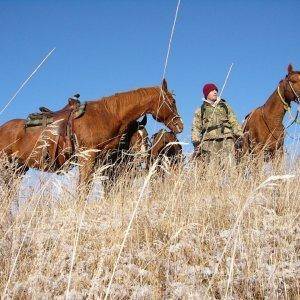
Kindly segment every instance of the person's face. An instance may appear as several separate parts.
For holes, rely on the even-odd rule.
[[[218,92],[215,90],[211,91],[207,96],[207,99],[211,101],[216,101],[218,96]]]

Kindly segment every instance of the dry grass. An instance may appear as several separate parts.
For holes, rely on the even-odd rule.
[[[245,165],[251,168],[251,161],[232,169],[228,164],[222,169],[217,161],[205,168],[201,163],[186,165],[183,169],[167,175],[164,181],[158,174],[144,174],[140,171],[122,176],[107,198],[95,191],[88,202],[80,202],[74,192],[74,178],[67,174],[63,181],[41,176],[40,188],[28,192],[25,200],[12,218],[9,213],[16,185],[9,189],[2,183],[0,192],[1,202],[0,239],[0,291],[3,298],[51,298],[88,299],[110,297],[116,299],[159,299],[163,298],[174,299],[188,298],[193,299],[258,299],[269,298],[300,299],[300,229],[299,224],[300,162],[295,160],[292,166],[274,170],[270,166],[263,168],[253,167],[251,173],[245,171]],[[98,171],[94,178],[98,185],[102,175]]]

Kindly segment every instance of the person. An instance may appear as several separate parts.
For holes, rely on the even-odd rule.
[[[203,91],[204,99],[202,106],[195,111],[192,127],[192,142],[194,146],[195,156],[203,158],[210,161],[212,157],[219,153],[219,158],[222,162],[224,156],[231,159],[235,156],[235,146],[241,147],[242,135],[242,129],[232,109],[226,101],[218,97],[218,89],[216,85],[212,83],[204,84]]]

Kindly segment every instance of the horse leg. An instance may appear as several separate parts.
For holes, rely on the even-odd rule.
[[[241,164],[246,155],[249,154],[250,150],[249,132],[245,132],[242,137],[241,144],[240,142],[237,146],[236,144],[237,140],[235,140],[235,156],[237,165]]]
[[[107,197],[113,186],[115,182],[116,171],[115,170],[115,165],[111,165],[106,171],[105,174],[107,177],[107,179],[102,182],[103,189],[104,193],[104,196]]]
[[[92,175],[94,171],[96,158],[96,153],[94,152],[90,152],[88,157],[80,157],[79,159],[79,163],[80,167],[79,168],[79,183],[78,181],[77,191],[81,198],[86,200],[90,191],[90,190],[92,183]]]
[[[278,149],[271,152],[270,156],[272,164],[272,167],[275,172],[282,173],[283,164],[284,160],[284,152],[282,147]]]

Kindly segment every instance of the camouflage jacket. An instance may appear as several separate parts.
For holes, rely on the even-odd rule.
[[[212,140],[221,138],[236,137],[242,135],[242,130],[233,111],[229,105],[226,101],[222,99],[215,107],[206,102],[203,102],[202,106],[196,110],[193,121],[192,128],[192,141],[194,145],[206,140]]]

